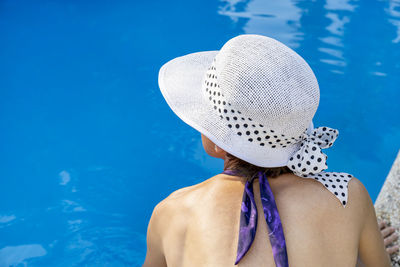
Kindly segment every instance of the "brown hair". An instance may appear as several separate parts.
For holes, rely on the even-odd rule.
[[[266,176],[270,178],[274,178],[282,174],[287,173],[292,173],[292,172],[287,166],[266,168],[264,167],[259,167],[247,162],[232,155],[227,152],[226,153],[225,162],[224,166],[224,170],[228,169],[232,170],[236,170],[248,179],[249,179],[255,175],[260,171],[266,174]]]

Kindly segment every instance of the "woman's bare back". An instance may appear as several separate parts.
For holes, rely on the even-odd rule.
[[[370,218],[372,213],[368,208],[369,196],[361,182],[353,177],[349,184],[348,205],[344,208],[335,196],[324,188],[322,184],[312,179],[304,179],[291,174],[284,174],[276,178],[268,179],[275,198],[281,219],[286,240],[289,265],[296,267],[330,267],[355,267],[358,253],[363,261],[372,264],[366,266],[389,266],[382,239],[375,218],[376,232]],[[149,225],[152,235],[159,235],[151,242],[159,242],[158,249],[164,256],[164,265],[176,267],[197,266],[234,266],[237,248],[240,212],[244,183],[242,178],[220,174],[199,184],[178,190],[157,205]],[[258,180],[254,180],[254,190],[258,213],[258,225],[255,239],[249,251],[238,266],[262,266],[271,267],[275,266],[261,203]],[[369,238],[362,237],[362,232],[368,222]],[[374,242],[378,245],[359,245],[364,238],[364,243]],[[154,266],[149,264],[144,266]]]

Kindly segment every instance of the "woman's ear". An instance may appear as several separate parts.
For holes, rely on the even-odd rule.
[[[218,156],[218,158],[225,158],[225,156],[226,152],[218,146],[216,145],[214,145],[214,148],[215,152]]]
[[[222,149],[216,145],[209,139],[205,136],[206,135],[201,134],[202,139],[202,143],[205,150],[207,154],[213,157],[224,159],[225,159],[226,152]]]

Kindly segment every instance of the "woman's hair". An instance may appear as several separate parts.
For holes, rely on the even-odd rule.
[[[292,172],[287,166],[266,168],[264,167],[259,167],[238,158],[227,152],[226,153],[226,158],[225,163],[224,170],[229,169],[238,171],[239,173],[249,179],[253,177],[255,175],[260,171],[266,174],[266,176],[270,178],[274,178],[282,174],[287,173],[292,173]]]

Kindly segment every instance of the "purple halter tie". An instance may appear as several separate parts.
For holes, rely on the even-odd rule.
[[[285,238],[280,218],[273,194],[266,176],[263,172],[258,172],[258,175],[260,187],[260,193],[265,219],[267,223],[270,241],[275,263],[277,267],[288,267],[288,261]],[[240,228],[237,253],[237,257],[235,263],[236,266],[250,248],[254,240],[256,232],[258,215],[253,190],[253,182],[256,177],[255,176],[251,178],[251,180],[246,182],[242,199],[240,221]],[[229,175],[240,175],[238,171],[226,169],[223,173]]]

